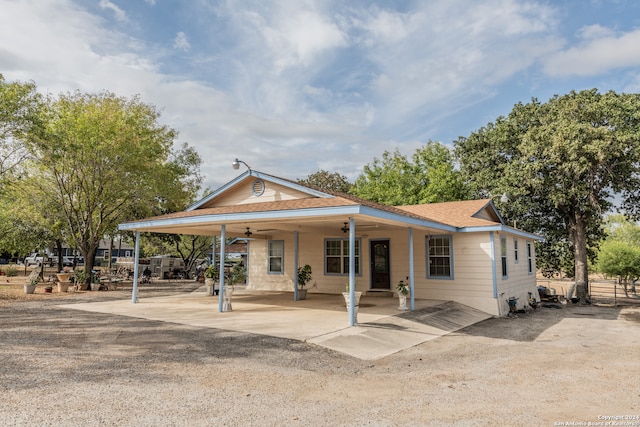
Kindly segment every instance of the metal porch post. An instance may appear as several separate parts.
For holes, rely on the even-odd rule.
[[[299,236],[298,231],[295,231],[294,234],[294,275],[294,301],[298,301],[298,279],[299,255]]]
[[[215,267],[216,257],[217,237],[213,235],[212,244],[212,254],[211,265]],[[215,295],[215,281],[211,288],[211,295]]]
[[[354,327],[356,323],[355,306],[355,218],[349,218],[349,288],[350,299],[349,310],[349,325]]]
[[[226,225],[221,225],[220,248],[220,253],[219,276],[219,312],[223,312],[224,285],[224,272],[225,274],[224,266],[226,239]]]
[[[139,276],[139,259],[140,237],[140,233],[138,230],[135,234],[135,244],[134,267],[134,274],[132,296],[132,302],[133,304],[137,303],[138,282]]]
[[[409,251],[409,276],[410,298],[410,310],[415,310],[414,274],[414,263],[413,240],[413,230],[410,226],[408,229]]]

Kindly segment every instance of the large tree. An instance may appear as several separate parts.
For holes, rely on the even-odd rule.
[[[307,178],[302,179],[298,179],[298,183],[305,185],[312,185],[320,188],[326,190],[343,193],[349,193],[352,185],[345,176],[335,172],[331,173],[323,169],[307,176]]]
[[[28,156],[28,152],[21,139],[29,130],[37,119],[37,114],[40,104],[40,97],[36,90],[36,86],[32,83],[6,82],[4,78],[0,73],[0,192],[3,187],[3,182],[19,175],[19,168],[21,164]]]
[[[77,92],[49,99],[41,120],[42,125],[30,132],[27,144],[34,161],[26,180],[30,181],[33,192],[33,202],[40,211],[63,221],[65,241],[79,249],[85,260],[85,269],[91,270],[100,239],[114,233],[119,223],[156,214],[183,209],[192,198],[200,183],[198,172],[200,158],[194,150],[185,145],[177,149],[173,148],[176,131],[159,123],[159,112],[152,106],[141,102],[137,96],[127,99],[110,93],[86,94]]]
[[[365,165],[362,174],[357,178],[351,192],[358,197],[393,206],[462,200],[467,199],[467,193],[465,189],[459,172],[455,167],[451,150],[442,144],[437,142],[429,141],[426,145],[416,150],[410,160],[396,149],[394,152],[385,151],[381,159],[375,158],[372,164]]]
[[[602,237],[602,215],[612,209],[616,194],[622,202],[620,206],[630,213],[637,213],[640,193],[640,153],[637,148],[640,141],[640,95],[634,94],[600,93],[594,89],[554,97],[544,104],[535,99],[527,104],[518,103],[507,117],[501,117],[467,137],[460,137],[456,143],[456,152],[467,182],[477,195],[485,196],[508,193],[510,201],[500,206],[502,213],[508,220],[516,220],[520,226],[542,235],[552,242],[568,239],[573,248],[578,296],[584,298],[588,289],[588,267],[589,248],[594,248]]]

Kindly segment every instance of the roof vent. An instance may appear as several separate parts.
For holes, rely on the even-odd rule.
[[[253,182],[252,187],[252,192],[254,196],[259,197],[264,193],[265,189],[265,185],[264,181],[260,179],[257,179]]]

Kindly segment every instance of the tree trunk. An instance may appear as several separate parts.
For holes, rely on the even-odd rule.
[[[573,232],[571,233],[573,240],[574,248],[575,270],[576,296],[580,299],[580,303],[587,303],[588,289],[589,285],[588,278],[588,263],[585,222],[581,212],[576,210],[574,217]]]
[[[64,268],[63,264],[62,245],[62,241],[59,239],[55,241],[57,250],[57,254],[58,254],[56,262],[58,267],[56,271],[60,271]]]
[[[89,275],[88,282],[85,282],[84,285],[90,285],[92,278],[92,273],[94,265],[94,260],[98,249],[96,244],[96,246],[88,248],[81,248],[80,250],[85,262],[85,270]],[[83,289],[88,289],[88,287],[83,287]]]

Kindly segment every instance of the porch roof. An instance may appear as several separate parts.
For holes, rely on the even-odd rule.
[[[241,237],[249,227],[254,238],[265,237],[275,231],[319,232],[329,235],[339,233],[341,226],[351,218],[356,219],[356,228],[359,232],[372,228],[404,229],[411,227],[431,233],[445,233],[500,230],[507,228],[490,200],[477,200],[392,207],[361,199],[351,195],[327,191],[311,186],[307,186],[253,170],[249,170],[202,200],[183,211],[120,224],[120,230],[148,232],[202,235],[218,235],[225,224],[227,236]],[[246,183],[257,178],[304,193],[305,197],[280,200],[246,201],[239,203],[214,203]],[[536,238],[537,236],[518,230],[511,230]]]

